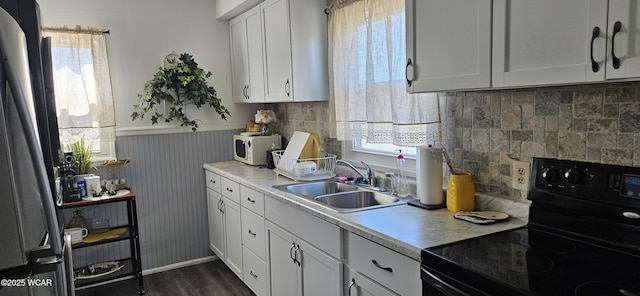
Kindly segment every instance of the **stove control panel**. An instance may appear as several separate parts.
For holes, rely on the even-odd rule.
[[[619,166],[566,160],[533,158],[529,192],[533,192],[532,201],[539,195],[535,192],[541,190],[576,199],[589,200],[619,205],[640,205],[640,167]]]

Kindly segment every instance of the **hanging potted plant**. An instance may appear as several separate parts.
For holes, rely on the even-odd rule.
[[[198,109],[205,105],[212,107],[225,121],[230,114],[227,108],[221,104],[221,99],[217,97],[217,91],[212,87],[207,85],[206,79],[210,77],[212,73],[199,68],[192,55],[185,53],[179,54],[173,53],[165,57],[164,67],[160,67],[151,80],[145,83],[144,93],[138,95],[140,102],[133,107],[137,110],[131,114],[132,120],[141,119],[148,113],[152,112],[151,119],[152,124],[156,124],[160,121],[170,122],[174,120],[180,123],[180,126],[190,126],[193,131],[197,130],[199,120],[188,117],[185,110],[188,105],[193,105]],[[158,106],[162,106],[162,111],[159,110]]]

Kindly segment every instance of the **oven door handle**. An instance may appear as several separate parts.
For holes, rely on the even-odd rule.
[[[452,296],[456,295],[463,296],[472,296],[466,292],[459,289],[448,283],[423,267],[421,267],[422,273],[430,279],[426,279],[429,283],[431,285],[442,292],[446,295],[450,295]]]

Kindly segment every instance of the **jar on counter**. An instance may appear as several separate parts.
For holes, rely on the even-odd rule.
[[[447,186],[446,199],[447,210],[455,213],[461,211],[471,211],[475,209],[475,188],[472,181],[472,177],[470,173],[455,173],[451,172]]]

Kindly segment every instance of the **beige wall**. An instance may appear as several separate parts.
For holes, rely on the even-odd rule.
[[[228,121],[224,121],[211,109],[205,110],[189,109],[188,113],[201,120],[201,130],[217,130],[243,127],[249,116],[255,114],[256,105],[236,104],[232,103],[231,74],[228,22],[215,20],[215,0],[201,0],[178,1],[170,0],[120,0],[106,1],[84,0],[38,0],[41,10],[42,25],[46,27],[55,27],[68,26],[73,28],[77,25],[102,28],[110,31],[107,41],[118,131],[118,136],[133,130],[141,134],[183,131],[190,132],[189,128],[175,129],[175,124],[167,125],[163,123],[152,127],[147,117],[144,121],[132,121],[130,115],[133,111],[133,106],[138,100],[137,94],[142,92],[144,85],[160,67],[164,57],[173,50],[191,53],[200,67],[214,74],[208,81],[217,91],[225,106],[230,109],[231,117]]]

